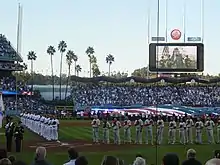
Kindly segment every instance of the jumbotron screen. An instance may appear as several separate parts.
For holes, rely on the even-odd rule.
[[[149,66],[149,70],[151,71],[166,72],[200,72],[204,70],[204,62],[203,58],[204,54],[203,44],[179,43],[158,43],[156,44],[150,44]]]

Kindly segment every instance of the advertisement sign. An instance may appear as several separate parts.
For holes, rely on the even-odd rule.
[[[165,41],[165,37],[152,37],[151,40],[156,42],[157,41]]]
[[[2,95],[33,95],[33,92],[29,92],[23,91],[19,92],[13,91],[1,91]]]
[[[190,41],[197,41],[195,42],[201,41],[201,37],[188,37],[187,40]]]

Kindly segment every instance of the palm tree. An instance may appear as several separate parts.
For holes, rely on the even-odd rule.
[[[114,61],[114,56],[110,54],[108,56],[107,54],[106,61],[109,65],[109,74],[108,72],[109,76],[110,78],[110,72],[111,74],[110,69],[110,68],[112,64]]]
[[[29,51],[27,57],[29,58],[27,59],[31,61],[31,71],[32,79],[31,90],[33,93],[33,85],[34,81],[33,68],[33,60],[34,62],[37,58],[36,53],[33,51]]]
[[[93,63],[92,66],[93,77],[96,77],[100,75],[101,73],[97,64],[95,63]]]
[[[53,65],[53,55],[54,55],[56,51],[54,47],[53,46],[49,46],[47,50],[47,54],[50,55],[51,70],[52,83],[53,95],[53,101],[54,99],[54,84],[55,86],[54,82],[55,84],[54,80]]]
[[[75,76],[77,72],[76,71],[76,63],[78,60],[78,58],[76,54],[73,54],[73,58],[75,71]]]
[[[60,87],[59,91],[60,99],[61,101],[61,92],[62,78],[62,64],[63,54],[66,50],[67,46],[66,42],[62,40],[62,42],[61,40],[58,46],[58,50],[59,50],[61,54],[60,67]]]
[[[92,74],[92,60],[91,62],[92,58],[92,57],[95,52],[93,47],[88,47],[86,51],[86,53],[89,59],[90,67],[90,78]]]
[[[75,69],[77,74],[78,77],[79,75],[79,74],[82,70],[81,66],[80,65],[76,65]]]
[[[68,50],[67,54],[66,55],[66,61],[68,66],[68,70],[67,81],[65,93],[65,99],[66,99],[68,87],[70,74],[72,62],[73,62],[74,55],[75,55],[73,51],[72,50]]]

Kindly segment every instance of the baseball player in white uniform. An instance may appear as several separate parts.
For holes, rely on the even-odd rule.
[[[175,119],[173,118],[171,118],[171,120],[169,124],[168,137],[168,144],[175,144],[176,136],[176,129],[177,125]]]
[[[145,128],[146,132],[146,144],[148,144],[149,139],[150,141],[150,142],[153,146],[153,130],[154,122],[153,121],[149,116],[145,121],[144,125],[146,129]]]
[[[195,122],[196,136],[196,143],[198,144],[202,144],[202,130],[204,126],[202,120],[201,122],[200,118],[198,118],[196,124]]]
[[[215,123],[209,118],[211,117],[208,117],[206,123],[205,121],[206,132],[207,130],[208,142],[209,144],[214,143],[213,128],[215,127]]]
[[[184,144],[185,146],[186,140],[186,124],[181,117],[179,124],[179,132],[180,140],[180,144]]]
[[[136,136],[135,143],[138,144],[142,144],[142,132],[144,123],[143,122],[140,116],[139,115],[139,119],[135,120],[134,124],[136,128]]]
[[[217,142],[219,145],[220,141],[220,118],[219,116],[217,123]]]
[[[192,127],[194,126],[194,122],[193,121],[190,117],[189,115],[186,121],[186,143],[187,143],[191,142],[189,143],[193,144],[192,131]]]
[[[157,125],[157,134],[156,138],[157,136],[156,140],[157,138],[157,143],[158,145],[162,144],[163,138],[164,125],[164,121],[162,120],[160,116],[158,116]]]

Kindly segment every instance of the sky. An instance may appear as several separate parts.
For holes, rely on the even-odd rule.
[[[115,62],[112,65],[111,70],[131,73],[135,69],[148,66],[148,36],[152,37],[157,35],[157,0],[112,0],[110,1],[104,0],[13,0],[2,0],[0,3],[1,7],[0,14],[0,33],[4,34],[11,42],[14,47],[16,47],[18,7],[19,1],[23,7],[21,52],[24,62],[30,66],[30,62],[27,61],[27,55],[29,51],[36,51],[37,59],[34,64],[34,68],[37,73],[50,74],[50,58],[46,51],[49,44],[57,48],[59,41],[63,40],[67,42],[68,50],[73,50],[79,59],[78,63],[82,68],[81,76],[88,76],[89,65],[88,58],[85,52],[88,46],[94,47],[100,69],[103,72],[108,72],[108,66],[105,59],[108,54],[112,54],[115,58]],[[204,15],[204,30],[205,60],[205,73],[214,74],[220,73],[219,57],[218,56],[220,32],[220,23],[219,19],[220,11],[220,0],[205,0]],[[185,31],[186,37],[202,37],[201,10],[201,0],[185,0],[186,4]],[[179,29],[183,34],[184,29],[183,22],[183,12],[184,0],[168,0],[167,11],[168,42],[173,42],[170,36],[170,32],[174,29]],[[165,37],[166,32],[165,15],[165,0],[160,0],[160,17],[159,26],[160,36]],[[54,56],[54,70],[58,76],[59,70],[60,55],[58,51]],[[63,60],[63,73],[67,73],[67,66],[65,60]],[[150,13],[150,32],[148,35],[148,15]],[[184,41],[181,38],[178,42]]]

